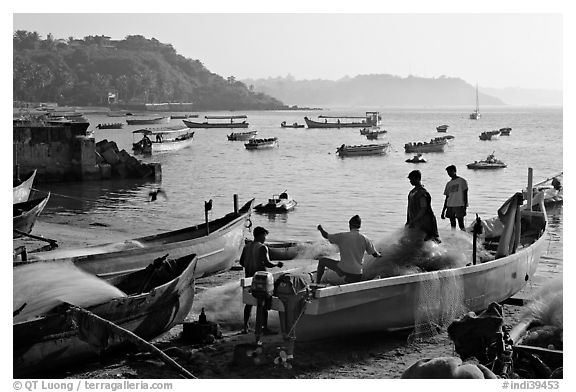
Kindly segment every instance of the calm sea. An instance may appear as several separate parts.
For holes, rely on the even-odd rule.
[[[41,189],[54,192],[44,214],[53,216],[60,214],[90,214],[94,221],[108,224],[112,228],[133,232],[134,236],[181,228],[204,221],[204,201],[213,199],[212,219],[232,211],[234,193],[238,193],[241,204],[254,197],[258,204],[285,190],[299,203],[296,209],[285,215],[253,215],[252,222],[268,228],[271,239],[317,240],[321,238],[315,226],[322,224],[328,232],[346,231],[348,219],[358,213],[363,219],[363,232],[376,241],[405,224],[407,195],[411,188],[406,174],[417,167],[422,173],[424,186],[429,190],[441,230],[449,228],[449,222],[439,218],[444,199],[443,190],[448,178],[444,168],[453,163],[469,185],[468,224],[476,214],[489,219],[507,198],[526,186],[528,167],[534,168],[534,183],[562,170],[562,108],[484,108],[480,121],[468,120],[468,109],[381,109],[382,127],[389,132],[383,140],[391,143],[392,148],[388,155],[340,158],[334,153],[341,144],[372,144],[356,129],[284,129],[279,126],[282,121],[304,123],[304,115],[314,118],[320,114],[363,115],[365,110],[379,110],[372,107],[352,110],[296,111],[264,111],[242,112],[248,115],[249,129],[258,131],[258,137],[279,137],[279,147],[271,150],[246,151],[242,142],[227,141],[228,129],[196,130],[193,145],[187,149],[155,155],[144,160],[161,163],[163,175],[161,184],[123,181],[44,185]],[[562,272],[562,206],[549,212],[550,218],[549,251],[541,261],[540,273],[548,277]],[[404,154],[403,144],[412,141],[425,141],[446,134],[455,136],[443,153],[424,154],[428,163],[417,165],[404,162],[414,154]],[[94,130],[95,141],[106,139],[131,153],[131,143],[139,139],[131,133],[139,126],[126,126],[121,130]],[[507,164],[508,168],[492,171],[476,171],[467,169],[465,164],[486,158],[492,152]],[[482,141],[477,137],[481,132],[511,126],[511,135],[494,141]],[[100,123],[120,122],[126,119],[89,113],[90,130]],[[147,203],[149,191],[161,186],[169,198]],[[448,133],[438,133],[435,126],[449,124]],[[180,120],[171,120],[170,125],[182,124]],[[229,114],[221,111],[204,114]]]

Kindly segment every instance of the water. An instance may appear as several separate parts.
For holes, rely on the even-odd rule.
[[[376,241],[401,228],[406,220],[407,195],[411,188],[406,174],[416,168],[422,171],[424,185],[431,194],[433,208],[441,230],[449,228],[449,221],[440,219],[444,186],[449,179],[444,167],[455,163],[459,174],[468,180],[469,189],[468,225],[477,212],[483,219],[494,216],[498,207],[510,196],[526,186],[528,166],[533,168],[536,182],[562,170],[562,108],[483,108],[481,120],[468,120],[468,108],[393,109],[364,108],[315,112],[294,111],[246,112],[251,130],[258,130],[258,137],[279,137],[279,149],[247,151],[241,142],[229,142],[226,137],[231,131],[226,129],[196,130],[193,145],[187,149],[155,155],[145,161],[162,163],[162,184],[122,181],[45,185],[40,188],[72,197],[66,198],[53,194],[44,215],[89,214],[95,220],[137,235],[151,234],[204,222],[204,201],[213,199],[212,219],[232,211],[232,195],[238,192],[241,204],[253,197],[260,203],[285,190],[299,202],[294,212],[283,215],[253,215],[252,223],[268,228],[271,239],[317,240],[321,238],[316,226],[321,223],[328,232],[346,231],[349,217],[358,213],[363,219],[362,231]],[[357,129],[281,129],[281,121],[304,123],[304,115],[314,118],[320,114],[358,115],[373,109],[381,111],[383,128],[389,131],[386,138],[377,142],[390,141],[393,149],[385,156],[339,158],[334,151],[342,144],[372,144]],[[554,276],[562,272],[562,206],[550,211],[550,251],[541,259],[540,271],[546,276]],[[443,153],[424,154],[429,163],[417,165],[404,162],[414,154],[404,154],[403,145],[411,141],[426,141],[445,134],[454,135]],[[94,130],[96,141],[106,139],[115,141],[120,148],[131,152],[132,132],[139,126],[126,126],[121,130]],[[507,168],[494,171],[473,171],[466,168],[467,163],[482,159],[494,151],[496,157],[508,164]],[[492,141],[479,141],[480,132],[511,126],[511,136]],[[148,203],[148,192],[160,185],[167,193],[169,199]],[[115,122],[126,119],[88,114],[92,130],[98,123]],[[435,127],[442,124],[449,124],[448,133],[437,133]],[[181,124],[181,120],[172,120],[169,125]],[[226,114],[212,112],[199,115]]]

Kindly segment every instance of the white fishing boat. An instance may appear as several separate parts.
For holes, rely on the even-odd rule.
[[[176,127],[149,128],[133,131],[133,134],[142,134],[143,138],[138,142],[133,144],[133,150],[135,154],[148,154],[162,152],[179,150],[189,147],[193,142],[194,131],[190,131],[189,127],[174,126]]]
[[[340,157],[355,156],[380,155],[385,154],[390,145],[389,143],[385,143],[381,144],[355,145],[347,145],[343,144],[337,148],[336,152]]]
[[[411,329],[418,326],[418,316],[422,314],[422,301],[427,301],[426,321],[431,323],[443,316],[445,310],[453,304],[432,296],[431,287],[443,289],[457,285],[461,290],[460,300],[467,311],[479,311],[487,308],[490,303],[504,301],[520,291],[534,275],[541,255],[548,246],[546,210],[541,196],[537,212],[521,206],[522,194],[517,192],[506,204],[508,209],[499,231],[485,232],[486,248],[493,252],[493,258],[483,262],[470,260],[470,264],[463,267],[369,280],[353,283],[330,286],[303,284],[307,279],[301,278],[292,288],[289,283],[277,285],[271,300],[271,309],[279,311],[283,332],[295,331],[295,338],[299,341],[312,340],[363,333],[404,329]],[[257,305],[257,300],[251,293],[252,277],[240,280],[243,291],[243,303]],[[314,267],[310,267],[291,270],[289,276],[309,276]],[[275,281],[287,272],[281,271],[273,274]]]
[[[278,140],[275,136],[271,138],[257,139],[253,138],[248,141],[249,142],[244,144],[246,149],[251,150],[264,149],[268,149],[278,147]]]
[[[500,138],[501,132],[500,130],[493,130],[491,131],[485,131],[480,134],[479,137],[480,140],[496,140]]]

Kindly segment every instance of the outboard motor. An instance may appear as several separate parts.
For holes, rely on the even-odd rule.
[[[270,309],[272,296],[274,291],[274,278],[272,273],[264,271],[257,271],[253,277],[250,291],[253,297],[257,298],[256,320],[255,333],[257,342],[259,342],[262,335],[263,328],[267,328],[267,310]]]

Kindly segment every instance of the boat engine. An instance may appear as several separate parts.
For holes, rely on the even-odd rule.
[[[251,287],[250,289],[251,295],[257,299],[256,320],[255,333],[257,342],[259,342],[267,319],[267,312],[271,305],[272,296],[274,291],[274,278],[272,273],[264,271],[257,271],[253,277]]]

